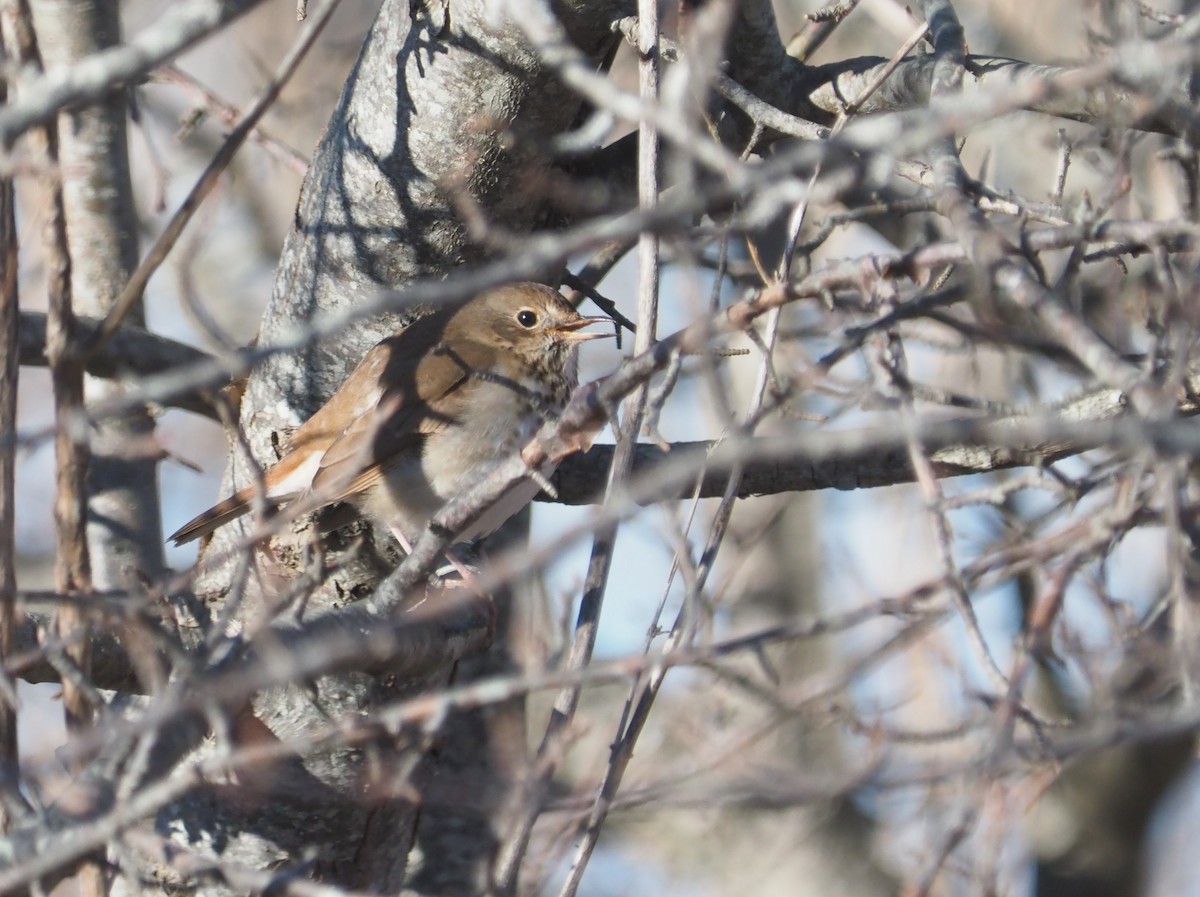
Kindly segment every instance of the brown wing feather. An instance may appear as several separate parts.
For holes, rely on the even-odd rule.
[[[373,436],[364,426],[384,432],[392,439],[379,447],[393,454],[405,447],[404,439],[414,420],[428,418],[426,405],[459,385],[440,364],[430,368],[427,376],[422,362],[421,390],[414,389],[414,360],[410,354],[400,355],[405,343],[430,345],[440,339],[452,309],[415,318],[407,327],[372,347],[325,404],[291,435],[288,453],[267,471],[268,492],[311,459],[314,453],[322,454],[322,463],[308,490],[296,484],[285,494],[277,490],[267,498],[272,504],[284,504],[339,477],[351,475],[350,465],[368,460],[359,449],[371,446]],[[250,485],[197,516],[167,538],[178,545],[199,538],[248,512],[257,486]],[[362,489],[381,476],[377,463],[365,470],[324,502],[330,503]],[[418,395],[418,402],[407,408],[406,396]],[[420,438],[421,424],[407,438]],[[462,365],[454,366],[461,376],[466,376]]]
[[[464,403],[461,388],[471,377],[472,371],[489,369],[494,363],[495,350],[477,343],[459,343],[453,353],[445,349],[429,353],[421,360],[416,373],[405,382],[403,377],[385,377],[389,388],[370,412],[355,419],[327,449],[313,482],[313,489],[325,504],[336,502],[378,483],[396,459],[407,455],[428,436],[456,421]]]
[[[308,448],[319,450],[333,444],[344,432],[346,419],[354,421],[370,415],[385,393],[381,381],[388,368],[395,366],[395,345],[398,337],[393,336],[373,346],[328,401],[293,433],[288,444],[289,453]]]

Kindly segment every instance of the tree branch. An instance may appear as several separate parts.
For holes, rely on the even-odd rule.
[[[126,325],[116,331],[109,341],[87,359],[86,372],[92,376],[108,379],[126,379],[166,373],[185,365],[198,364],[211,358],[206,352],[137,327]],[[20,365],[30,367],[46,367],[48,363],[46,352],[46,314],[39,312],[21,311],[19,322],[19,341]],[[216,420],[220,420],[212,402],[205,397],[205,388],[179,391],[165,399],[164,404]],[[94,337],[100,322],[93,318],[78,317],[76,323],[81,340],[86,342]]]
[[[1021,109],[1095,125],[1109,124],[1176,136],[1194,136],[1197,123],[1186,80],[1164,81],[1160,78],[1150,87],[1108,80],[1087,88],[1062,90],[1039,90]],[[836,114],[890,63],[885,58],[859,57],[815,67],[806,74],[809,84],[803,106],[792,102],[784,107],[797,115],[809,109],[808,104],[830,114]],[[1025,93],[1031,87],[1053,83],[1081,70],[1075,67],[1037,64],[1001,57],[969,54],[964,61],[971,76],[963,81],[963,93],[969,97],[985,92],[991,95],[1009,89]],[[865,114],[902,111],[926,107],[936,59],[935,55],[911,57],[901,62],[859,111]]]
[[[99,101],[115,86],[130,82],[183,51],[254,7],[260,0],[188,0],[184,3],[173,4],[154,23],[121,45],[93,55],[70,66],[45,73],[23,87],[20,99],[0,109],[0,145],[8,145],[30,127],[47,122],[60,110],[73,104]]]

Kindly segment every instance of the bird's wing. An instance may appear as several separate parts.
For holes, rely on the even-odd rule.
[[[313,482],[313,490],[324,504],[340,501],[377,483],[396,460],[419,448],[426,437],[456,422],[463,409],[465,397],[461,388],[471,378],[474,371],[491,369],[495,357],[492,349],[477,343],[459,344],[453,352],[443,346],[422,358],[414,376],[401,366],[382,375],[386,386],[371,410],[356,417],[325,452]]]
[[[382,399],[384,391],[380,384],[386,370],[394,365],[396,336],[382,341],[371,348],[342,384],[322,406],[292,434],[288,442],[288,455],[304,450],[322,451],[335,443],[346,430],[345,421],[369,417]]]

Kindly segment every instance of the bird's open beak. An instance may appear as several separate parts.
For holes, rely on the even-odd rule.
[[[553,333],[560,339],[567,342],[579,342],[597,339],[614,337],[615,333],[607,332],[582,332],[581,329],[591,324],[600,322],[612,324],[612,320],[605,316],[593,316],[589,317],[583,317],[565,324],[559,325],[553,328]]]

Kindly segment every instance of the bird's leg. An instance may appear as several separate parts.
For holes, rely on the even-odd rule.
[[[452,548],[447,548],[445,555],[450,564],[460,575],[462,586],[482,595],[476,585],[477,580],[476,571]],[[446,571],[444,567],[437,571],[439,575]],[[453,587],[454,583],[447,583],[448,586]]]
[[[388,528],[391,533],[405,553],[407,555],[411,555],[413,549],[410,541],[397,525],[393,524],[389,524]]]
[[[445,555],[453,569],[459,573],[464,586],[474,589],[476,578],[475,573],[464,560],[460,558],[453,548],[447,548]],[[396,524],[389,524],[389,530],[407,555],[412,555],[412,543]],[[443,573],[444,567],[437,571],[438,577],[444,579]]]

